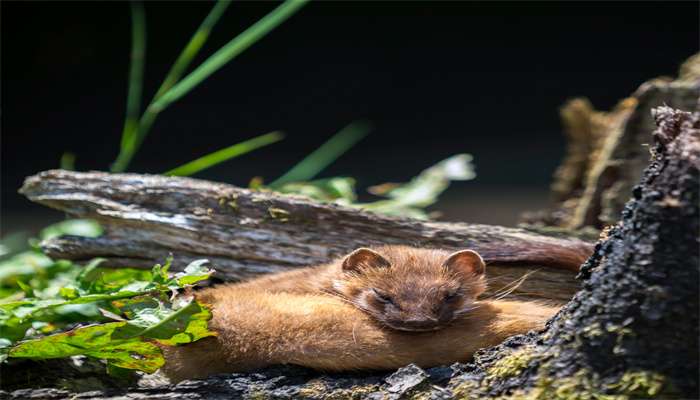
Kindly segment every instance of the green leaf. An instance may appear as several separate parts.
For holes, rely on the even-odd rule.
[[[206,259],[202,259],[200,260],[196,260],[192,262],[186,267],[184,271],[176,274],[175,277],[180,287],[187,285],[191,285],[195,283],[209,278],[215,271],[211,269],[204,267],[203,264],[210,262]]]
[[[51,225],[43,229],[40,233],[40,240],[47,240],[62,236],[69,235],[88,237],[97,237],[102,235],[103,231],[97,222],[81,219],[70,219]]]
[[[105,359],[112,364],[123,368],[138,369],[151,373],[164,364],[163,356],[158,346],[152,343],[146,343],[134,338],[129,338],[121,340],[115,340],[111,337],[115,330],[127,322],[121,322],[101,325],[92,325],[59,334],[49,336],[39,339],[22,342],[11,349],[8,357],[18,357],[36,359],[56,358],[77,355],[85,355]]]
[[[358,199],[354,189],[355,179],[348,177],[334,177],[332,178],[314,180],[309,182],[293,182],[285,184],[275,189],[277,191],[281,193],[294,193],[324,202],[345,205],[349,205],[353,203]]]
[[[97,270],[97,267],[103,262],[107,260],[103,258],[95,258],[88,263],[76,276],[76,280],[80,283],[81,287],[88,289],[95,279],[100,275],[100,271]],[[88,290],[87,294],[88,293],[94,294],[97,293],[105,293],[103,292],[92,292]]]
[[[408,183],[404,184],[385,184],[370,188],[370,193],[387,197],[390,199],[371,203],[352,205],[363,209],[386,214],[422,218],[428,217],[421,209],[433,204],[437,201],[438,196],[447,189],[452,181],[473,179],[475,175],[472,163],[472,156],[468,154],[459,154],[444,160],[422,172]]]
[[[131,1],[130,4],[132,20],[132,42],[128,86],[125,123],[122,131],[121,150],[129,149],[133,149],[138,135],[138,126],[141,103],[145,65],[146,45],[146,20],[144,7],[142,2],[138,1]]]
[[[80,295],[77,289],[67,288],[62,288],[60,289],[61,297],[62,297],[67,300],[72,300],[77,298],[81,296]]]
[[[208,336],[215,336],[215,333],[207,330],[207,322],[211,317],[211,313],[208,308],[195,300],[194,296],[179,298],[170,303],[165,293],[160,292],[145,296],[140,296],[136,298],[113,302],[130,320],[125,326],[119,328],[113,335],[115,339],[126,338],[142,335],[158,340],[164,344],[187,343]]]
[[[165,364],[165,360],[159,347],[153,343],[143,342],[137,339],[132,339],[113,346],[101,348],[96,350],[85,353],[85,355],[105,359],[112,365],[122,368],[140,370],[149,373],[153,373]]]
[[[71,171],[75,171],[75,162],[76,156],[74,152],[67,151],[62,154],[59,164],[59,168],[62,169]]]
[[[17,285],[16,281],[18,277],[29,277],[37,275],[48,278],[46,270],[55,264],[53,260],[43,254],[32,251],[27,251],[17,254],[8,260],[0,262],[0,281],[4,285]]]
[[[172,88],[180,79],[182,75],[207,40],[211,31],[230,4],[230,0],[219,0],[215,5],[177,58],[157,92],[153,99],[156,100],[163,94]]]
[[[121,322],[125,322],[127,320],[120,316],[107,310],[100,308],[99,309],[100,311],[104,316],[113,320],[116,320]]]
[[[12,313],[8,311],[0,309],[0,324],[1,328],[0,333],[2,336],[1,340],[9,342],[10,344],[15,343],[23,339],[32,325],[31,321],[24,321],[17,317]]]
[[[136,375],[134,369],[128,369],[117,366],[111,363],[108,363],[107,368],[107,373],[111,376],[115,377],[119,379],[128,380],[134,380],[138,379],[138,375]]]
[[[32,288],[28,285],[24,283],[20,280],[17,280],[16,283],[22,290],[25,294],[25,296],[28,296],[33,297],[34,295]]]
[[[170,302],[164,291],[113,302],[131,320],[83,327],[67,332],[22,342],[10,349],[8,356],[39,359],[63,357],[82,354],[105,359],[115,367],[141,370],[151,374],[165,363],[157,344],[141,341],[142,336],[155,339],[164,344],[173,345],[180,343],[186,343],[217,334],[207,330],[207,320],[211,318],[211,312],[208,306],[200,303],[192,296]],[[112,372],[119,373],[118,368]]]
[[[111,347],[124,341],[116,342],[112,340],[111,335],[118,327],[126,324],[126,322],[118,322],[99,325],[91,325],[75,329],[71,331],[49,336],[39,339],[26,341],[18,344],[10,350],[9,357],[19,357],[37,359],[54,358],[85,354],[106,347]]]

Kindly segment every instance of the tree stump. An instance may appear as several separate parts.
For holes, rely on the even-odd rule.
[[[700,52],[683,63],[678,78],[660,77],[644,83],[630,96],[622,100],[609,112],[595,110],[586,98],[571,99],[562,108],[560,113],[568,140],[567,155],[555,173],[552,188],[552,199],[554,211],[545,215],[527,214],[527,221],[536,226],[543,224],[573,230],[591,227],[598,229],[613,225],[617,222],[629,199],[632,188],[640,179],[649,162],[650,139],[649,134],[654,128],[654,120],[648,111],[652,108],[664,105],[683,110],[693,110],[700,94]]]

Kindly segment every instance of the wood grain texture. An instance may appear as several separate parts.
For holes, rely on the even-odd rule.
[[[540,297],[568,301],[579,286],[573,279],[574,273],[592,251],[592,244],[580,240],[550,237],[518,229],[476,224],[450,223],[389,217],[352,208],[318,202],[304,197],[243,189],[230,185],[188,178],[151,175],[49,170],[27,178],[20,192],[31,200],[63,211],[73,217],[97,221],[105,229],[105,234],[97,238],[69,236],[42,242],[41,250],[53,258],[84,262],[97,256],[109,259],[103,266],[118,267],[150,268],[157,263],[163,263],[168,254],[174,255],[173,270],[181,269],[193,260],[206,258],[222,280],[238,280],[264,273],[318,264],[346,254],[359,247],[386,244],[403,244],[454,249],[475,249],[486,260],[491,277],[509,284],[529,270],[538,269],[519,290],[523,293],[536,293]],[[525,263],[526,268],[512,268]]]

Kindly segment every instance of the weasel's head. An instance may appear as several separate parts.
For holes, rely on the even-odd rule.
[[[386,246],[374,250],[366,248],[359,249],[344,258],[341,265],[343,277],[334,282],[334,288],[336,292],[390,328],[406,331],[429,331],[439,329],[449,324],[461,313],[469,310],[476,298],[485,290],[484,275],[485,265],[483,260],[476,252],[469,250],[459,251],[451,254],[445,251],[416,248],[404,246]]]

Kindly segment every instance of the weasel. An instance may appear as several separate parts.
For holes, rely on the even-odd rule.
[[[379,323],[367,313],[340,299],[328,296],[307,294],[272,293],[232,287],[228,290],[206,289],[197,294],[202,301],[213,304],[213,315],[208,328],[218,333],[218,338],[209,337],[183,346],[161,346],[166,360],[163,370],[173,384],[191,378],[202,378],[221,373],[241,372],[272,365],[295,364],[323,371],[376,370],[396,369],[412,363],[424,368],[467,361],[476,350],[497,345],[510,336],[544,328],[547,319],[555,314],[558,308],[516,301],[477,301],[469,312],[461,315],[450,324],[434,331],[410,332],[387,328]]]
[[[218,333],[218,338],[206,338],[184,346],[161,346],[166,359],[165,372],[172,382],[193,378],[201,378],[218,373],[240,372],[275,364],[296,364],[320,370],[335,371],[362,369],[394,369],[413,363],[422,367],[429,367],[467,361],[477,349],[497,345],[508,337],[544,327],[546,320],[560,309],[531,302],[501,300],[477,301],[477,297],[485,290],[483,259],[475,251],[465,250],[452,253],[448,251],[389,245],[372,249],[360,248],[343,258],[327,264],[260,277],[247,282],[230,284],[204,289],[196,294],[200,301],[213,304],[213,316],[208,328]]]
[[[276,293],[318,294],[325,293],[339,298],[368,313],[383,325],[397,330],[412,331],[434,330],[448,325],[459,315],[469,310],[478,296],[483,293],[486,287],[484,280],[485,262],[475,251],[467,250],[451,253],[444,250],[419,248],[407,246],[386,245],[374,249],[360,248],[343,258],[327,264],[260,277],[247,282],[217,287],[218,291],[225,291],[229,288],[239,288]]]

